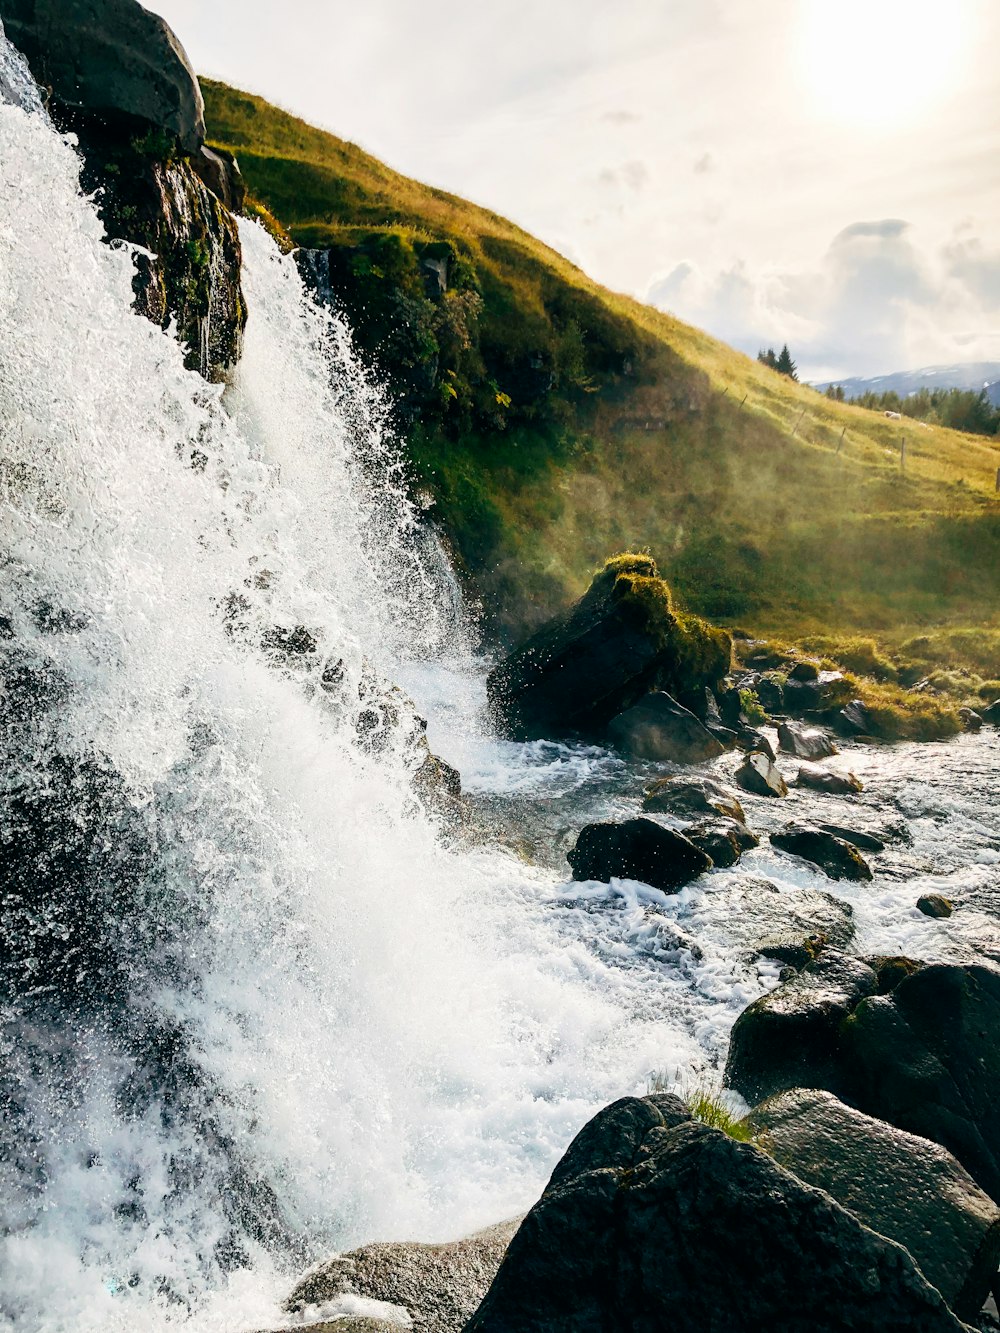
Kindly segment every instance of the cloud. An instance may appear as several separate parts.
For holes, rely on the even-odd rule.
[[[995,358],[1000,352],[1000,252],[989,250],[979,237],[966,231],[939,247],[922,245],[912,227],[901,218],[856,222],[840,230],[816,264],[795,270],[774,266],[753,268],[741,259],[711,274],[686,260],[649,286],[649,302],[703,328],[753,355],[761,346],[789,343],[804,375],[813,378],[882,373],[928,363]]]
[[[693,168],[695,174],[700,175],[706,174],[715,170],[715,161],[711,153],[706,151],[696,161]]]
[[[645,163],[638,159],[632,159],[615,168],[605,168],[598,174],[598,180],[602,185],[610,187],[624,186],[630,190],[638,192],[648,183],[650,176],[649,170]]]

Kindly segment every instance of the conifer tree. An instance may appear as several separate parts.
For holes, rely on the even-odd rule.
[[[797,367],[792,358],[787,344],[785,344],[777,358],[775,367],[780,373],[785,375],[794,380],[797,380]]]

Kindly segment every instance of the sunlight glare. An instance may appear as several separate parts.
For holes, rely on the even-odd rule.
[[[969,0],[864,0],[802,0],[798,58],[799,73],[818,114],[833,119],[874,128],[891,128],[911,124],[927,117],[944,97],[958,90],[963,57],[968,47]]]

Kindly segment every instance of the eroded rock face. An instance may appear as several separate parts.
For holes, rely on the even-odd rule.
[[[770,841],[775,847],[808,861],[819,868],[830,878],[857,881],[871,881],[872,871],[857,848],[850,843],[822,829],[808,825],[791,823],[781,831],[770,834]]]
[[[238,167],[203,147],[205,129],[200,87],[168,25],[133,0],[0,0],[0,13],[11,39],[26,54],[36,80],[53,89],[48,111],[58,128],[76,134],[84,161],[80,185],[94,195],[109,241],[137,245],[134,308],[163,329],[173,324],[185,351],[185,364],[213,381],[222,381],[240,358],[246,311],[241,284],[241,247],[236,223],[226,204],[238,205]]]
[[[649,556],[631,555],[613,558],[595,578],[586,595],[564,615],[550,622],[491,672],[488,681],[489,699],[500,727],[517,739],[534,739],[573,734],[602,737],[610,721],[636,704],[653,689],[663,689],[682,701],[701,694],[729,671],[732,644],[727,633],[673,611],[668,587],[659,577],[655,563]]]
[[[766,1136],[767,1149],[782,1166],[808,1184],[826,1192],[872,1230],[906,1247],[927,1279],[960,1318],[971,1322],[985,1303],[1000,1260],[1000,1211],[951,1154],[936,1144],[901,1131],[850,1108],[826,1091],[795,1089],[766,1101],[751,1114],[752,1128]]]
[[[36,80],[64,105],[115,116],[128,116],[150,128],[160,128],[172,136],[186,153],[198,153],[205,139],[204,103],[198,81],[181,44],[165,21],[133,0],[1,0],[0,13],[9,40],[25,55]]]
[[[619,823],[601,823],[588,825],[581,831],[576,844],[567,856],[575,880],[609,882],[613,878],[629,878],[668,892],[675,892],[712,866],[711,858],[684,836],[649,819],[640,818]]]
[[[468,1333],[688,1333],[757,1333],[764,1328],[789,1333],[878,1328],[882,1333],[956,1333],[963,1328],[903,1248],[872,1232],[825,1194],[802,1183],[757,1148],[685,1117],[673,1098],[661,1109],[653,1098],[629,1098],[600,1113],[577,1138],[512,1241],[487,1297],[466,1327]]]
[[[699,719],[664,692],[658,691],[647,695],[635,705],[613,719],[608,726],[608,738],[620,749],[637,758],[681,764],[697,764],[723,754],[725,747],[718,737],[709,732]]]
[[[348,1294],[404,1308],[410,1315],[415,1329],[430,1333],[457,1333],[478,1307],[496,1273],[508,1245],[521,1223],[517,1218],[451,1243],[433,1245],[416,1243],[375,1243],[321,1263],[299,1282],[285,1306],[293,1314]]]

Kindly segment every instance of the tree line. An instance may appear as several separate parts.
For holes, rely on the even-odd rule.
[[[969,433],[975,433],[990,436],[1000,434],[1000,407],[995,407],[990,401],[985,390],[941,389],[924,387],[904,397],[893,391],[878,393],[870,390],[850,400],[855,405],[878,411],[894,411],[903,416]],[[825,391],[827,397],[837,401],[845,401],[843,386],[830,384]]]

